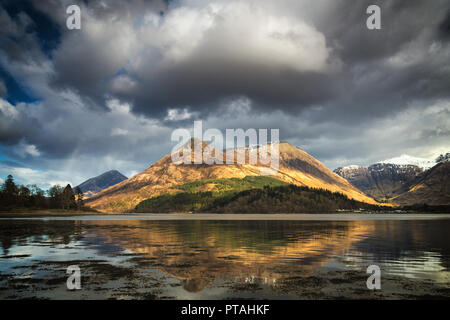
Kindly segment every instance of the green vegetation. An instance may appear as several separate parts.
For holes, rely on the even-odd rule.
[[[326,190],[295,186],[269,177],[252,177],[248,176],[242,179],[234,178],[230,179],[208,180],[197,181],[172,188],[183,192],[162,195],[145,200],[137,205],[135,211],[140,212],[205,212],[228,213],[302,213],[335,212],[339,210],[353,210],[361,208],[375,210],[380,207],[371,205],[353,200],[340,193],[334,193]],[[206,191],[197,191],[203,187],[213,185],[212,190]]]
[[[204,211],[218,205],[223,202],[227,202],[237,194],[242,191],[256,189],[260,189],[266,186],[280,186],[288,184],[273,178],[261,176],[247,176],[244,178],[215,179],[209,180],[201,180],[188,183],[171,188],[177,190],[175,193],[165,194],[145,200],[137,205],[135,211],[138,212],[175,212]],[[212,189],[207,191],[202,190],[203,188]]]
[[[240,192],[226,202],[218,203],[209,209],[210,212],[225,213],[233,213],[237,212],[242,213],[317,213],[336,212],[339,210],[354,210],[358,209],[373,210],[378,210],[380,207],[368,204],[351,199],[341,193],[335,193],[327,190],[319,189],[314,189],[306,187],[301,187],[293,185],[287,185],[276,187],[267,187],[257,190],[248,190]]]
[[[251,189],[255,189],[262,188],[265,186],[278,186],[285,185],[288,183],[276,179],[264,176],[247,176],[244,178],[232,178],[224,179],[202,180],[192,182],[188,183],[178,186],[171,188],[174,189],[181,190],[192,193],[196,192],[198,188],[202,186],[214,184],[215,191],[220,193],[223,192],[232,191],[237,192]]]
[[[88,210],[90,209],[83,206],[83,194],[79,188],[77,188],[75,194],[69,183],[65,188],[58,185],[53,185],[47,192],[35,185],[16,185],[13,176],[9,175],[8,176],[0,188],[0,211],[5,212],[16,212],[34,210],[58,209],[67,210]]]

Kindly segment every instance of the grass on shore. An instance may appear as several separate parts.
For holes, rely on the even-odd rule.
[[[80,210],[68,209],[46,209],[14,208],[7,211],[0,211],[0,218],[14,218],[37,217],[44,217],[49,216],[54,217],[63,216],[61,217],[68,216],[73,216],[99,214],[105,214],[96,210],[86,207]]]

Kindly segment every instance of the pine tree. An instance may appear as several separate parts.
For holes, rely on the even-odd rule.
[[[76,208],[76,204],[75,197],[73,190],[70,184],[68,184],[64,189],[62,193],[62,207],[63,209],[67,209]]]
[[[2,201],[5,206],[8,206],[16,204],[18,197],[19,190],[17,186],[14,181],[14,179],[12,175],[8,175],[2,187]]]
[[[84,195],[80,187],[78,185],[75,189],[75,194],[76,204],[79,211],[82,208],[83,204],[83,199]]]

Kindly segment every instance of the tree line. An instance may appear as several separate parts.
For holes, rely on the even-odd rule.
[[[79,210],[83,210],[83,198],[84,196],[82,190],[78,187],[73,190],[70,184],[65,187],[56,184],[46,191],[40,188],[36,185],[18,185],[16,184],[12,175],[8,175],[5,181],[0,188],[0,211],[6,211],[23,208],[32,209],[48,209]]]
[[[289,184],[282,186],[266,186],[261,189],[254,189],[242,191],[230,198],[221,199],[217,198],[207,210],[208,212],[223,213],[233,213],[237,212],[242,213],[323,213],[336,212],[340,210],[357,210],[361,209],[378,211],[385,208],[380,206],[373,205],[350,199],[344,194],[327,190]]]
[[[223,192],[182,192],[170,194],[165,194],[148,199],[141,202],[135,208],[136,212],[157,212],[161,213],[170,212],[250,213],[321,213],[336,212],[340,210],[357,210],[361,209],[378,211],[390,208],[369,204],[350,199],[344,194],[322,189],[317,189],[289,184],[282,185],[266,186],[259,188],[252,188],[247,190],[235,192],[231,191]]]

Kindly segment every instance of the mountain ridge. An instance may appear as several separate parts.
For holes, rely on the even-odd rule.
[[[334,172],[346,179],[353,185],[370,196],[381,201],[385,201],[394,196],[397,189],[408,183],[413,181],[417,176],[423,172],[423,169],[414,165],[399,165],[388,163],[377,163],[367,167],[357,166],[351,166],[335,169]]]
[[[370,196],[382,202],[390,202],[396,205],[410,206],[419,204],[436,205],[450,205],[450,152],[439,157],[434,161],[434,165],[427,169],[425,166],[420,167],[416,165],[406,164],[397,161],[398,164],[380,162],[367,167],[355,166],[340,167],[334,170],[334,172],[345,178],[353,185]],[[398,157],[396,159],[410,159],[412,158]]]
[[[97,176],[88,179],[78,185],[83,193],[88,197],[93,195],[99,192],[127,179],[129,179],[117,170],[109,170]]]

